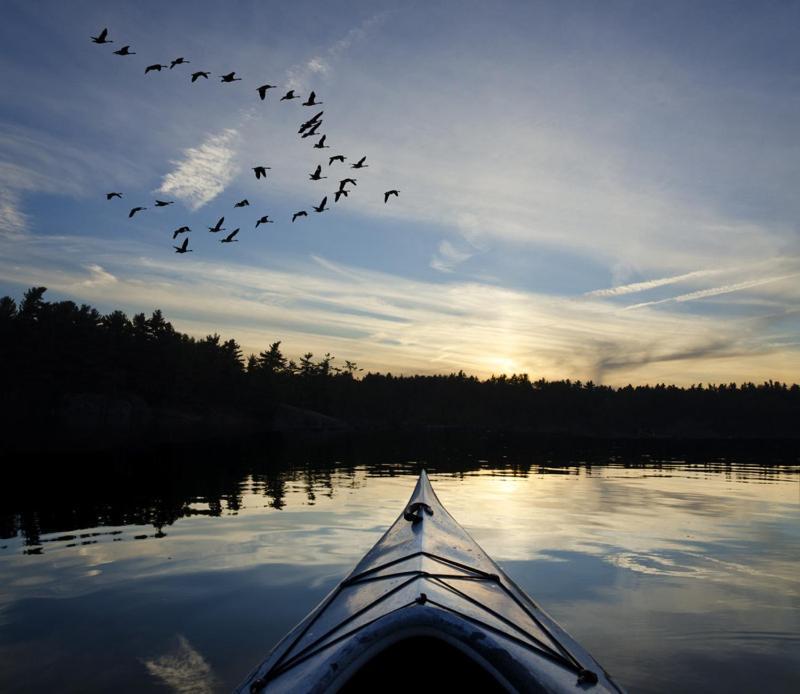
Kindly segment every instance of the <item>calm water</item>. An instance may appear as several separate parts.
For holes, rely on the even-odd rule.
[[[699,461],[598,455],[588,465],[586,455],[506,455],[499,449],[482,460],[476,453],[438,450],[437,454],[308,452],[230,454],[135,464],[110,461],[84,469],[62,460],[44,471],[18,460],[19,474],[3,489],[0,515],[0,691],[226,691],[236,684],[285,632],[305,615],[372,545],[403,508],[423,461],[441,501],[492,557],[631,691],[800,691],[800,466],[705,458]]]

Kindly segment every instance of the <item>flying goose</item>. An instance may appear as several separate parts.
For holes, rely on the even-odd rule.
[[[158,71],[160,72],[162,68],[166,68],[169,66],[165,65],[158,64],[154,64],[146,67],[145,71],[145,75],[151,71]]]
[[[186,226],[182,226],[174,231],[173,234],[173,241],[179,234],[184,233],[191,231],[190,227]]]
[[[90,37],[92,41],[97,44],[102,44],[114,42],[107,39],[108,29],[104,28],[97,36]]]
[[[321,165],[318,165],[315,170],[313,174],[309,174],[309,179],[317,181],[328,177],[324,176],[321,176]]]
[[[327,196],[322,198],[322,200],[319,206],[313,206],[313,208],[316,212],[320,213],[325,211],[330,208],[325,207],[327,200]]]
[[[106,193],[106,198],[107,200],[111,200],[113,198],[122,198],[122,194],[118,192],[108,192],[110,193]]]
[[[399,195],[399,191],[394,189],[392,190],[386,191],[384,194],[384,202],[387,203],[390,196],[393,195],[396,197],[400,196]]]
[[[204,71],[198,71],[191,74],[191,82],[193,83],[200,77],[207,79],[209,78],[210,72]]]
[[[273,223],[274,223],[274,221],[268,219],[268,215],[265,215],[258,219],[255,225],[256,229],[260,224]]]
[[[304,122],[299,129],[298,134],[303,132],[317,122],[320,121],[321,117],[324,113],[324,111],[320,111],[311,118]]]
[[[158,207],[163,207],[168,206],[175,203],[173,202],[175,201],[168,201],[156,200],[155,202],[155,206]]]
[[[131,46],[126,45],[121,48],[113,52],[114,54],[122,56],[135,55],[137,54],[129,50]]]
[[[340,161],[338,162],[344,163],[346,157],[342,155],[337,155],[329,157],[329,167],[335,161]]]
[[[329,146],[325,145],[326,135],[322,135],[319,141],[313,145],[315,149],[316,148],[322,149],[325,148],[329,148]]]
[[[298,211],[293,214],[292,219],[292,223],[299,217],[306,217],[308,212],[304,211]]]
[[[322,123],[320,120],[309,126],[309,129],[302,135],[302,139],[309,137],[315,136],[318,130]]]
[[[241,208],[247,206],[249,206],[250,202],[246,199],[244,199],[240,201],[236,203],[235,203],[234,207],[237,208]]]
[[[267,174],[266,171],[272,168],[267,166],[257,166],[252,168],[255,174],[256,179],[260,179],[262,177],[266,178]]]
[[[280,100],[291,100],[297,98],[302,98],[298,95],[295,95],[293,89],[288,91],[287,92]]]
[[[137,206],[137,207],[132,208],[129,213],[129,218],[132,218],[136,213],[148,209],[144,207]]]
[[[218,221],[214,227],[208,227],[209,231],[209,232],[216,233],[221,231],[225,228],[221,226],[224,222],[224,216],[218,220]]]
[[[220,76],[222,82],[228,83],[236,81],[242,81],[243,78],[235,77],[235,71],[229,73],[225,75]]]
[[[187,248],[189,240],[188,236],[180,246],[172,246],[176,249],[176,253],[180,253],[193,252],[192,249]]]
[[[351,164],[351,168],[357,169],[369,167],[365,164],[366,156],[363,156],[357,163],[353,164]]]
[[[265,84],[261,86],[256,89],[262,101],[265,100],[266,94],[268,89],[272,88],[276,88],[276,85]]]
[[[312,106],[320,104],[324,103],[323,102],[315,101],[315,92],[313,91],[312,90],[309,96],[306,101],[301,104],[304,106]]]
[[[172,60],[170,65],[169,68],[172,69],[177,65],[185,64],[189,64],[191,62],[187,60],[186,61],[183,57],[179,57],[178,59]]]
[[[226,243],[235,242],[239,240],[233,238],[238,234],[239,230],[239,228],[235,228],[229,235],[219,241],[222,243]]]

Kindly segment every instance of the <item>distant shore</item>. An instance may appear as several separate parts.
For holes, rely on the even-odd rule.
[[[687,387],[665,384],[612,387],[590,381],[531,379],[527,373],[478,378],[462,372],[434,375],[401,375],[367,372],[346,359],[342,367],[330,353],[316,358],[309,351],[296,360],[283,355],[280,340],[246,358],[237,342],[214,334],[198,339],[175,330],[159,310],[130,318],[119,310],[103,315],[92,307],[68,301],[46,302],[44,287],[32,287],[18,304],[12,297],[0,297],[0,446],[7,450],[90,450],[252,440],[261,437],[327,437],[372,432],[436,433],[496,431],[535,437],[613,440],[800,440],[800,385],[769,381],[762,383],[697,384]]]

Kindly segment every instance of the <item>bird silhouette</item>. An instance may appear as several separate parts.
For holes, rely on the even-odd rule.
[[[369,166],[368,165],[364,163],[366,159],[366,156],[363,156],[357,163],[353,164],[351,164],[351,168],[358,169],[362,168],[366,168]]]
[[[341,188],[334,193],[335,198],[335,202],[338,202],[340,197],[342,196],[347,197],[349,193],[350,192],[342,188]]]
[[[239,228],[235,228],[229,235],[219,241],[222,243],[226,243],[235,242],[239,240],[233,238],[238,234],[239,230]]]
[[[122,56],[135,55],[137,54],[129,50],[131,46],[126,45],[113,52],[114,54]]]
[[[198,71],[191,74],[191,82],[193,83],[200,77],[207,79],[209,78],[210,72],[204,71]]]
[[[268,90],[272,88],[276,88],[276,85],[265,84],[261,86],[256,89],[262,101],[265,100],[266,94]]]
[[[309,179],[317,181],[328,177],[324,176],[321,176],[321,165],[318,165],[315,170],[313,174],[309,174]]]
[[[104,28],[97,36],[90,37],[92,41],[97,44],[102,44],[114,42],[107,39],[108,29]]]
[[[225,75],[220,76],[221,78],[221,82],[225,82],[228,83],[236,81],[241,81],[242,78],[235,77],[235,71],[229,73]]]
[[[322,115],[323,115],[324,111],[320,111],[311,118],[304,122],[299,129],[298,133],[303,133],[307,129],[320,120]]]
[[[122,194],[118,192],[108,192],[110,193],[106,193],[106,198],[107,200],[111,200],[113,198],[122,198]]]
[[[384,194],[384,202],[387,203],[390,196],[393,195],[396,197],[400,196],[399,195],[399,191],[394,189],[392,190],[386,191]]]
[[[256,229],[260,224],[273,223],[274,223],[274,221],[268,219],[268,215],[265,215],[258,219],[255,225]]]
[[[169,66],[165,65],[157,64],[152,64],[154,65],[147,66],[145,70],[145,74],[146,74],[152,71],[158,71],[160,72],[162,68],[166,68]]]
[[[132,208],[129,213],[129,218],[132,218],[136,213],[148,209],[144,207],[137,206],[137,207]]]
[[[304,211],[298,211],[293,214],[292,219],[292,223],[299,217],[306,217],[308,212]]]
[[[272,168],[267,166],[257,166],[253,168],[255,176],[257,180],[263,177],[266,178],[267,174],[266,171]]]
[[[321,125],[322,121],[317,121],[311,125],[307,131],[302,135],[302,139],[309,137],[315,136],[317,133],[317,131]]]
[[[156,200],[155,202],[155,206],[158,207],[163,207],[168,206],[175,203],[173,202],[175,201],[168,201]]]
[[[235,203],[234,207],[237,208],[241,208],[247,206],[249,206],[250,202],[246,199],[244,199],[240,201],[236,203]]]
[[[191,231],[190,227],[186,226],[181,226],[180,228],[176,229],[173,233],[173,240],[179,235],[182,233],[190,232]]]
[[[349,178],[348,178],[341,180],[339,183],[339,187],[340,189],[344,189],[345,185],[349,183],[355,186],[357,185],[357,179]]]
[[[298,95],[294,95],[294,89],[287,91],[287,93],[280,99],[281,101],[286,100],[291,100],[297,98],[302,98]]]
[[[188,236],[180,246],[172,246],[176,249],[176,253],[180,253],[193,252],[192,249],[187,248],[189,240]]]
[[[329,157],[329,167],[335,161],[340,161],[338,162],[344,163],[346,157],[342,155],[335,155],[337,156],[333,156]]]
[[[170,65],[169,68],[172,69],[177,65],[188,64],[191,62],[187,60],[186,61],[183,57],[179,57],[178,59],[172,60]]]
[[[316,212],[320,213],[325,211],[330,208],[325,207],[327,200],[327,196],[322,198],[322,200],[319,206],[313,206],[313,208]]]
[[[301,104],[304,106],[312,106],[321,104],[324,102],[315,101],[315,92],[312,90],[309,96],[306,101]]]
[[[314,144],[314,148],[317,148],[321,149],[325,148],[329,148],[329,146],[325,145],[326,135],[322,135],[320,139],[317,143]]]
[[[216,233],[221,231],[225,228],[221,226],[224,222],[224,216],[218,220],[218,221],[214,227],[208,227],[209,231],[213,233]]]

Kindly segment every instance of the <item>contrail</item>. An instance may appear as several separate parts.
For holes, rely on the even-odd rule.
[[[745,281],[733,284],[710,288],[663,299],[639,303],[625,307],[624,310],[628,310],[670,302],[685,302],[738,291],[766,284],[797,277],[800,273],[793,273],[791,274]]]
[[[584,294],[584,296],[596,296],[600,297],[617,296],[643,291],[667,285],[678,283],[685,281],[733,271],[737,268],[730,268],[728,269],[700,270],[674,276],[644,281],[610,288],[594,290]]]

